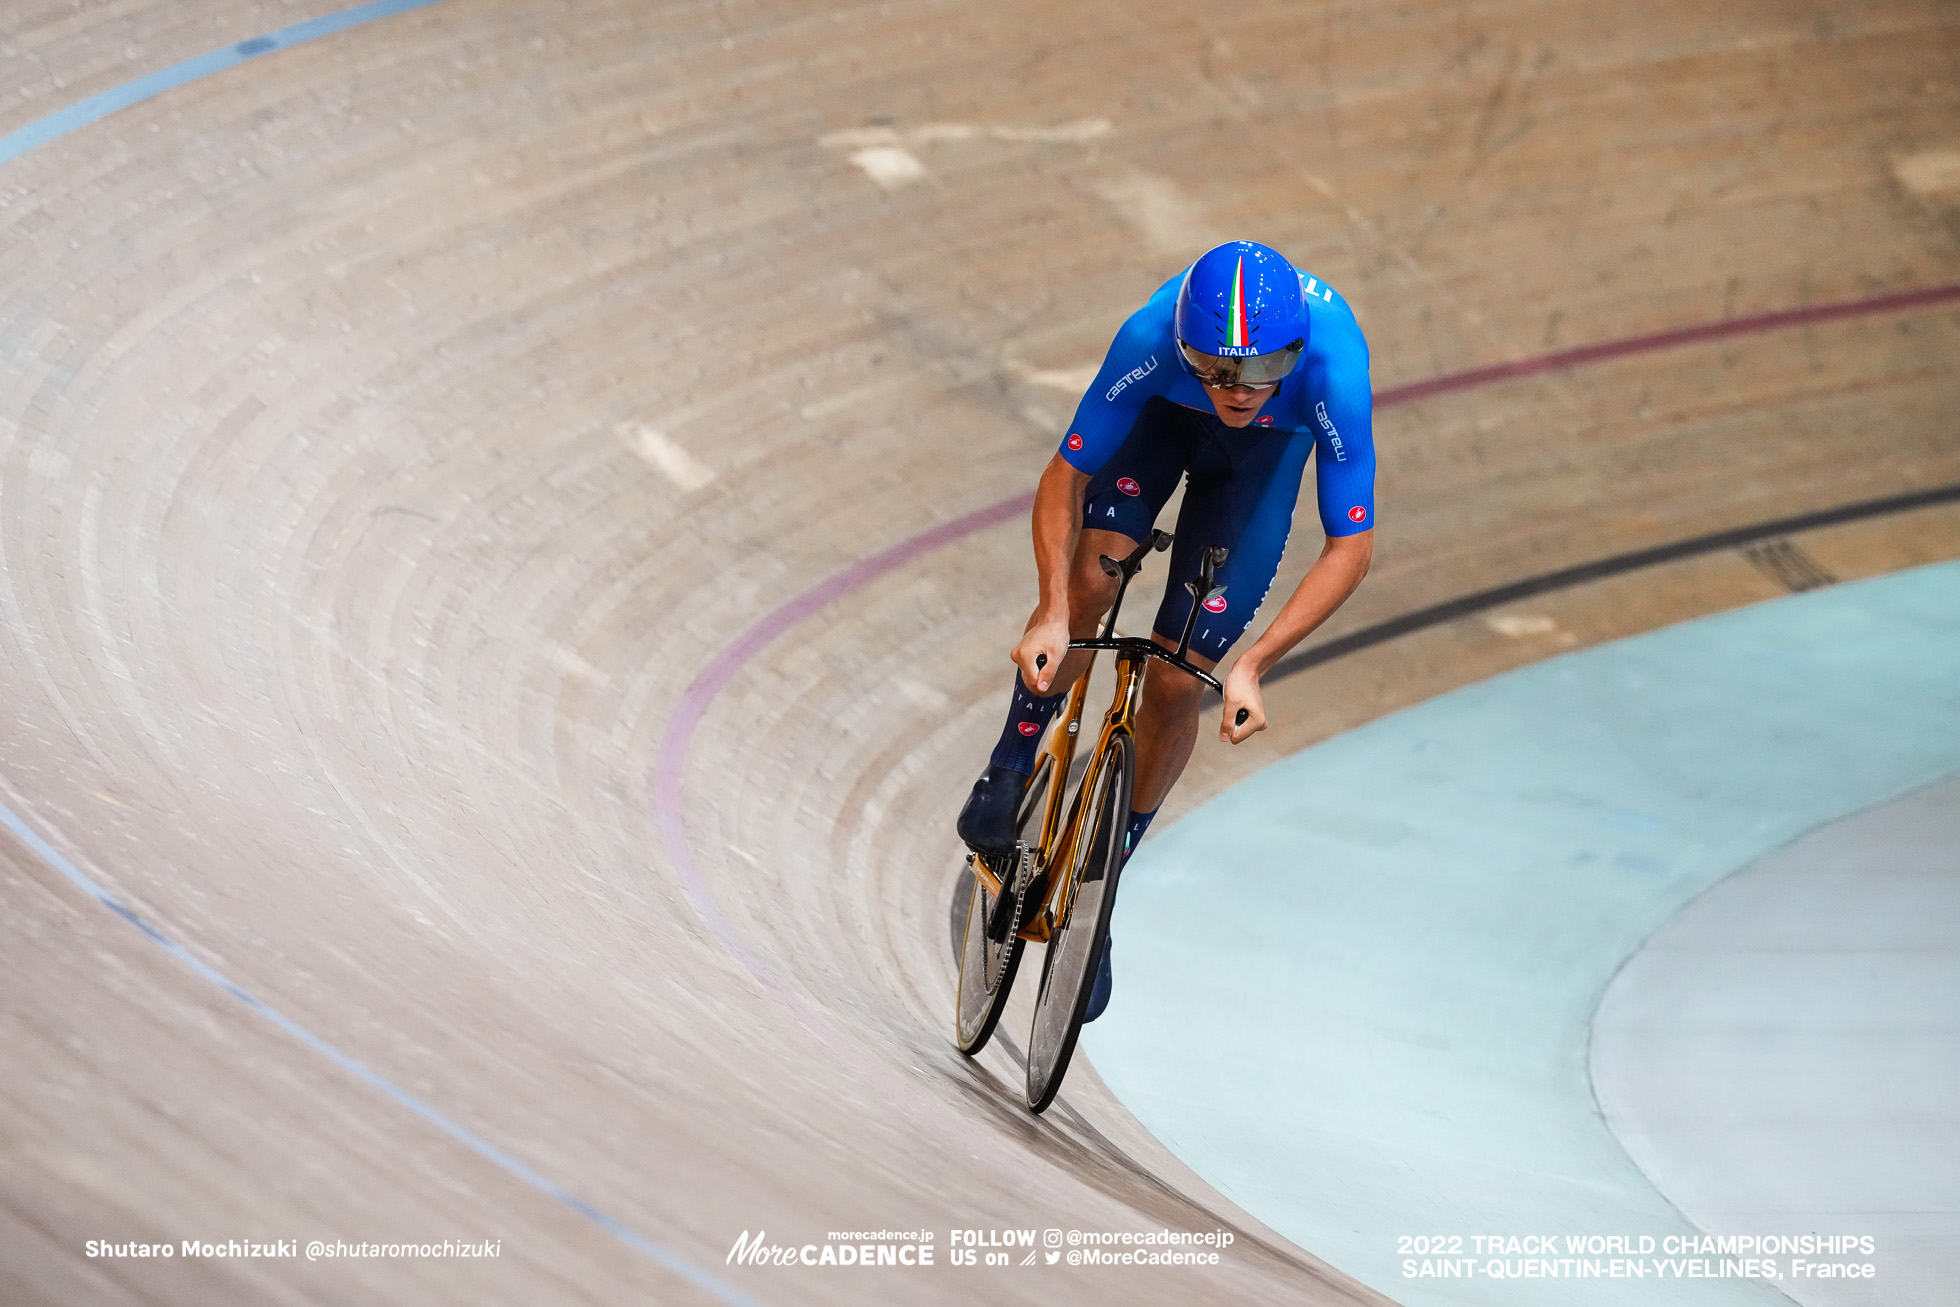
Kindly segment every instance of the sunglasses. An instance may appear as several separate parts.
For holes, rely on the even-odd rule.
[[[1204,386],[1216,389],[1244,388],[1261,389],[1276,385],[1295,368],[1304,348],[1304,339],[1296,339],[1280,350],[1242,358],[1210,355],[1197,350],[1182,341],[1177,343],[1186,363]]]

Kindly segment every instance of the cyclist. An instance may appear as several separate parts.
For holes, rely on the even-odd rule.
[[[1276,661],[1334,612],[1365,576],[1372,554],[1374,457],[1367,344],[1345,300],[1266,246],[1238,240],[1213,249],[1164,285],[1121,327],[1060,448],[1040,478],[1031,519],[1040,598],[1011,657],[1020,668],[1000,741],[957,818],[958,835],[982,854],[1012,853],[1018,806],[1036,761],[1041,733],[1092,655],[1067,649],[1068,640],[1091,637],[1114,597],[1117,582],[1103,574],[1097,558],[1125,556],[1147,534],[1181,478],[1188,482],[1175,529],[1167,592],[1153,623],[1153,639],[1174,648],[1194,600],[1182,583],[1197,575],[1200,550],[1220,544],[1230,550],[1216,577],[1225,587],[1208,601],[1193,631],[1190,661],[1210,671],[1238,639],[1265,598],[1283,554],[1308,457],[1317,451],[1316,488],[1325,545],[1307,575],[1226,677],[1219,739],[1236,745],[1267,726],[1259,679]],[[1152,662],[1145,679],[1138,718],[1137,771],[1123,854],[1126,860],[1182,771],[1196,740],[1202,684],[1183,672]],[[1086,1019],[1101,1015],[1112,987],[1108,941]]]

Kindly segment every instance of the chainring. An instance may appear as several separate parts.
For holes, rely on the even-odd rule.
[[[1012,952],[1018,943],[1018,933],[1024,917],[1026,896],[1032,877],[1033,850],[1018,844],[1012,881],[1003,883],[1003,895],[987,906],[988,920],[983,924],[985,965],[984,978],[987,992],[991,995],[997,990]],[[1012,915],[1006,919],[1004,929],[999,926],[1003,900],[1012,895]]]

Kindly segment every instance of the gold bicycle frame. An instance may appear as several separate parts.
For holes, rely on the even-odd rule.
[[[1021,939],[1044,943],[1066,922],[1073,900],[1071,877],[1049,875],[1049,869],[1069,867],[1088,816],[1083,809],[1086,797],[1094,793],[1111,738],[1119,729],[1134,735],[1134,722],[1148,655],[1119,649],[1116,660],[1117,686],[1092,755],[1092,763],[1077,787],[1066,824],[1061,817],[1062,797],[1077,743],[1081,717],[1094,660],[1074,685],[1065,709],[1043,750],[1052,760],[1034,871],[1048,880],[1043,889],[1043,905],[1020,932]]]
[[[1213,676],[1185,661],[1199,608],[1217,589],[1214,569],[1227,558],[1224,547],[1205,549],[1199,577],[1185,586],[1194,597],[1179,644],[1172,653],[1143,638],[1117,636],[1115,615],[1144,555],[1169,547],[1173,537],[1155,529],[1123,561],[1101,557],[1105,575],[1122,578],[1095,640],[1070,640],[1069,649],[1114,650],[1117,685],[1088,769],[1077,787],[1066,822],[1061,817],[1061,800],[1073,759],[1094,658],[1070,690],[1068,702],[1042,750],[1052,761],[1039,838],[1031,848],[1023,843],[1015,867],[997,871],[978,853],[969,853],[968,864],[992,898],[1000,900],[1032,858],[1032,873],[1042,877],[1041,906],[1018,933],[1023,940],[1046,943],[1066,922],[1075,896],[1072,878],[1050,874],[1052,869],[1072,865],[1085,823],[1093,819],[1085,810],[1086,798],[1095,793],[1112,738],[1121,731],[1135,738],[1134,722],[1147,663],[1156,657],[1218,690],[1223,689]]]

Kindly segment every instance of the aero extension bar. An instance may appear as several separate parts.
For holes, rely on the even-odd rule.
[[[1163,661],[1222,693],[1221,683],[1209,673],[1191,664],[1186,657],[1200,606],[1222,587],[1215,583],[1216,568],[1228,557],[1226,548],[1215,546],[1203,551],[1199,576],[1185,586],[1194,598],[1176,651],[1167,650],[1151,638],[1114,636],[1117,615],[1129,584],[1149,553],[1167,548],[1173,541],[1172,533],[1154,529],[1133,552],[1121,561],[1102,555],[1100,561],[1104,574],[1121,580],[1099,638],[1070,641],[1069,649],[1127,651]]]

